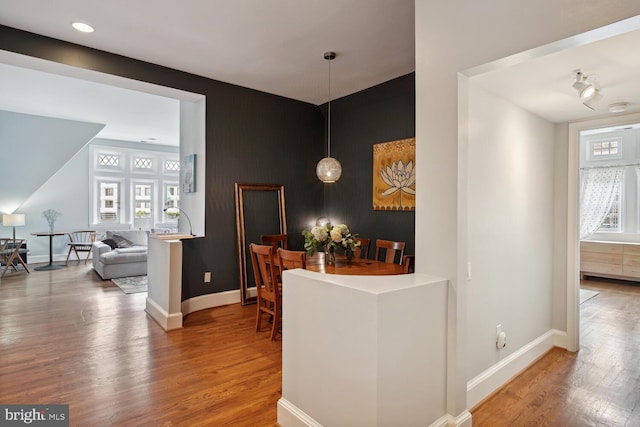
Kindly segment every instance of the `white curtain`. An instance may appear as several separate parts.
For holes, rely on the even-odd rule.
[[[583,170],[581,175],[580,212],[580,239],[586,238],[593,234],[601,225],[613,204],[617,190],[619,189],[624,171],[624,167],[609,167],[605,168],[593,168]]]

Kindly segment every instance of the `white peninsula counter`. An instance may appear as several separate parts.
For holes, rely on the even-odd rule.
[[[278,422],[282,427],[313,426],[428,426],[446,413],[447,293],[448,280],[421,274],[410,274],[394,276],[348,276],[317,273],[303,270],[284,271],[283,282],[282,395],[278,403]]]

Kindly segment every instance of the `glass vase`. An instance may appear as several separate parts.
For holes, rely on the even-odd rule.
[[[336,260],[335,257],[335,248],[331,245],[327,245],[325,248],[325,264],[328,265],[335,265]]]

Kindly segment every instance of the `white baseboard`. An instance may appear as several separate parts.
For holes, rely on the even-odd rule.
[[[470,412],[465,410],[465,411],[456,417],[449,414],[444,415],[429,426],[430,427],[472,427],[472,416]]]
[[[188,299],[182,302],[181,307],[182,314],[185,316],[196,311],[237,303],[241,302],[240,291],[238,290],[231,290],[217,293],[202,295]],[[248,288],[247,295],[250,297],[256,296],[257,292],[256,288]]]
[[[282,427],[324,427],[293,404],[284,398],[279,398],[277,405],[277,423]]]
[[[183,324],[182,322],[183,318],[182,313],[174,313],[170,314],[165,311],[162,307],[153,300],[147,297],[146,302],[146,306],[145,310],[153,320],[157,322],[164,330],[170,330],[182,328]]]
[[[552,329],[529,343],[489,368],[474,378],[467,382],[467,407],[472,408],[486,398],[512,378],[528,367],[535,361],[554,346],[563,346],[559,343],[566,343],[566,333],[564,332]]]
[[[28,254],[28,265],[35,264],[43,264],[49,262],[49,254],[41,255],[34,255]],[[67,254],[54,254],[52,258],[54,263],[64,263],[66,260]],[[68,261],[72,262],[77,263],[77,259],[75,255],[76,254],[72,254]],[[82,258],[80,262],[84,264],[84,258],[85,254],[82,252]],[[91,263],[92,257],[90,256],[88,262],[87,260],[87,265]]]
[[[183,315],[186,315],[201,310],[240,302],[240,290],[232,290],[218,293],[202,295],[188,299],[182,302],[181,307]]]
[[[284,398],[279,398],[277,406],[277,423],[282,427],[323,427],[323,426],[293,404]],[[472,417],[470,411],[465,411],[456,417],[446,414],[434,422],[428,427],[472,427]]]

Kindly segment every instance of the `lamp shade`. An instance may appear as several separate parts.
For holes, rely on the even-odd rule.
[[[6,214],[4,215],[3,216],[3,226],[24,226],[25,224],[25,215],[23,214]]]
[[[333,183],[337,181],[340,177],[342,172],[342,168],[340,163],[337,159],[330,157],[326,157],[319,161],[316,167],[316,172],[317,176],[322,182],[327,183]]]

